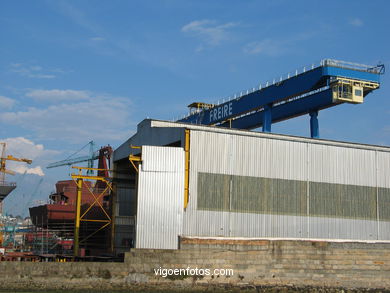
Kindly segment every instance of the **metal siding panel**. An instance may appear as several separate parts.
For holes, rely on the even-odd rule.
[[[184,197],[184,172],[182,166],[184,166],[184,152],[182,148],[154,147],[147,147],[147,152],[143,153],[143,162],[160,170],[152,170],[144,171],[144,168],[140,168],[138,186],[138,197],[136,247],[141,248],[168,249],[178,249],[178,236],[182,234],[182,230]],[[150,160],[155,160],[162,155],[173,171],[161,171],[161,167],[158,163],[148,162]]]
[[[358,220],[335,218],[316,217],[312,217],[310,220],[310,238],[335,239],[367,240],[377,240],[377,221],[362,220]]]
[[[259,137],[250,137],[191,130],[190,163],[190,199],[188,207],[184,215],[184,224],[183,231],[184,235],[199,236],[275,237],[279,235],[293,236],[297,237],[294,231],[298,231],[299,237],[307,235],[307,225],[305,217],[270,215],[234,212],[200,211],[197,206],[198,198],[198,188],[208,188],[197,181],[199,172],[230,175],[236,175],[258,177],[279,178],[306,181],[307,175],[307,148],[306,143],[290,141],[281,141]],[[209,207],[216,206],[219,202],[209,202]],[[276,190],[281,189],[276,185]],[[274,201],[275,206],[279,204]]]
[[[231,135],[209,132],[191,131],[191,170],[195,170],[199,172],[248,176],[301,180],[307,180],[306,154],[307,150],[306,144],[300,142],[282,141],[272,139]]]
[[[379,218],[378,227],[379,239],[384,240],[390,240],[390,194],[389,190],[390,186],[390,153],[379,151],[377,151],[377,172],[378,180],[377,178],[378,190],[378,214]]]
[[[376,187],[376,155],[374,151],[333,146],[316,144],[309,144],[309,159],[310,165],[308,181],[356,185]]]
[[[379,232],[379,236],[378,239],[381,240],[390,240],[390,223],[389,221],[385,222],[383,221],[379,221],[378,228]]]
[[[178,164],[175,160],[176,157],[181,155],[183,151],[182,148],[168,147],[162,147],[148,146],[142,145],[142,170],[145,171],[168,172],[184,172],[184,164]]]
[[[206,211],[197,209],[198,195],[198,172],[218,174],[274,178],[362,186],[367,186],[367,190],[377,187],[375,149],[364,149],[365,146],[354,148],[350,145],[324,143],[317,140],[306,140],[299,141],[261,137],[240,135],[207,131],[191,130],[190,201],[184,216],[183,234],[190,236],[258,237],[306,238],[339,239],[361,239],[371,240],[378,239],[378,221],[357,219],[295,216],[272,214],[261,214],[221,211]],[[390,173],[390,153],[383,151],[385,157],[382,169]],[[387,187],[389,175],[385,174],[378,181],[380,185]],[[385,235],[379,239],[390,239],[389,232],[381,233]],[[379,225],[381,231],[389,226],[385,223]],[[350,210],[351,216],[356,211]]]
[[[301,180],[306,180],[307,176],[306,169],[306,144],[299,142],[274,140],[273,139],[238,136],[232,136],[231,141],[232,144],[231,159],[233,167],[230,174],[246,176]]]
[[[390,153],[388,152],[377,151],[378,175],[378,187],[390,188]]]

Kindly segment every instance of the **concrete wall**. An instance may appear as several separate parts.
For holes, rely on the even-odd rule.
[[[214,278],[209,276],[197,280],[197,283],[210,284],[225,284],[262,286],[267,285],[292,285],[301,287],[312,286],[363,288],[390,288],[390,244],[355,243],[347,243],[304,241],[279,241],[259,240],[225,241],[215,240],[183,239],[182,244],[182,249],[174,251],[144,250],[136,250],[129,252],[126,256],[126,262],[138,271],[145,274],[160,266],[164,268],[190,268],[234,269],[234,276]],[[149,272],[149,278],[158,281],[159,279]]]
[[[157,288],[177,288],[178,290],[209,287],[231,287],[247,286],[254,288],[265,286],[327,287],[350,288],[383,288],[390,289],[390,243],[346,243],[302,241],[239,240],[183,239],[181,250],[163,250],[135,249],[126,254],[125,263],[46,263],[0,262],[0,288],[6,289],[15,288],[27,289],[42,288],[62,289],[100,288],[104,289],[123,288],[123,289],[152,287]],[[165,278],[155,275],[154,270],[161,268],[171,269],[180,268],[234,269],[234,275],[229,277],[193,276],[173,276]]]

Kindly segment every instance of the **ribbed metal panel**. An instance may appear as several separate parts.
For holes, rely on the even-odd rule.
[[[379,187],[378,190],[378,213],[379,221],[378,225],[379,239],[384,240],[390,240],[390,194],[389,190],[390,186],[390,153],[386,152],[377,151],[377,182]]]
[[[376,155],[375,151],[358,149],[316,144],[309,144],[309,176],[308,181],[344,184],[367,186],[376,186]]]
[[[142,159],[147,168],[141,167],[139,171],[138,184],[138,198],[136,236],[136,248],[178,249],[178,236],[182,234],[183,212],[184,196],[183,198],[184,186],[184,152],[182,148],[175,148],[144,146],[142,150]],[[168,168],[163,165],[167,164]]]
[[[302,180],[307,180],[307,148],[306,144],[299,142],[270,139],[259,137],[241,136],[210,132],[191,131],[191,170],[195,170],[199,172],[248,176],[274,178]]]
[[[378,186],[381,187],[390,188],[390,152],[384,152],[378,151],[377,154],[377,163],[378,167],[377,168],[378,182]]]
[[[184,172],[184,164],[179,164],[173,159],[183,154],[183,148],[167,147],[158,147],[142,146],[142,157],[143,161],[142,166],[142,171],[170,172]]]
[[[184,235],[201,236],[249,237],[307,237],[307,220],[304,216],[277,215],[278,208],[293,209],[299,210],[299,214],[305,214],[307,202],[306,198],[307,164],[307,145],[299,141],[291,141],[271,139],[264,137],[246,136],[191,130],[190,163],[190,202],[185,214],[184,229]],[[286,189],[296,190],[299,199],[286,202],[283,197]],[[256,202],[256,197],[263,192],[272,190],[273,197],[268,197],[266,202]],[[216,194],[206,203],[199,193],[208,190],[216,190]],[[269,214],[260,213],[265,211]]]
[[[378,240],[377,227],[377,221],[359,220],[355,220],[339,218],[312,217],[308,220],[310,220],[310,230],[309,232],[310,238],[340,239],[368,240]]]
[[[390,152],[364,146],[353,147],[353,145],[301,139],[277,139],[264,136],[238,135],[221,131],[204,131],[192,129],[191,133],[190,162],[190,201],[184,216],[183,235],[194,236],[312,238],[384,240],[390,240],[390,179]]]

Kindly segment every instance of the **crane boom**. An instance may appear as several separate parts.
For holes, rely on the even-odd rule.
[[[17,158],[11,155],[9,155],[5,156],[6,143],[0,143],[2,146],[2,150],[0,160],[0,181],[4,182],[4,175],[7,174],[11,175],[15,175],[15,172],[11,170],[6,169],[6,161],[11,161],[24,162],[28,164],[32,164],[32,160],[25,158]]]
[[[68,166],[72,165],[76,163],[84,162],[88,162],[88,167],[93,168],[93,161],[97,159],[99,156],[99,152],[94,150],[95,143],[91,140],[90,142],[77,151],[69,157],[67,159],[56,162],[51,163],[45,168],[52,168],[69,165]],[[87,156],[82,156],[74,158],[70,158],[81,151],[88,146],[89,146],[89,155]]]
[[[71,159],[62,160],[60,161],[49,164],[46,168],[52,168],[61,166],[70,165],[77,163],[93,160],[97,159],[98,157],[98,152],[94,152],[92,156],[83,156]]]
[[[6,157],[0,158],[4,160],[9,160],[21,162],[26,162],[24,163],[31,164],[32,162],[32,160],[24,158],[18,158],[11,156],[13,155],[9,155]]]

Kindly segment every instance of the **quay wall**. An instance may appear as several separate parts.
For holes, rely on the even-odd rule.
[[[124,263],[69,262],[65,263],[47,262],[0,262],[0,289],[89,289],[93,288],[106,289],[153,288],[177,288],[177,290],[203,288],[239,288],[244,287],[255,290],[263,287],[326,288],[343,288],[390,289],[390,243],[331,242],[321,241],[267,240],[225,240],[190,238],[181,239],[181,250],[133,249],[125,255]],[[205,276],[172,275],[165,278],[154,273],[160,268],[165,269],[213,269],[233,269],[233,276]]]

